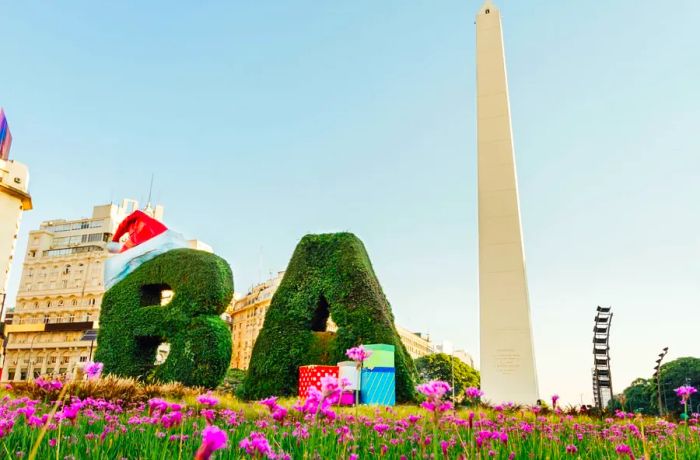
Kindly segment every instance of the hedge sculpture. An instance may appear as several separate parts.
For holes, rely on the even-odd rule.
[[[412,360],[403,345],[395,329],[392,311],[372,267],[363,243],[351,233],[306,235],[296,247],[284,277],[272,300],[263,325],[254,346],[247,377],[240,393],[246,399],[262,398],[272,395],[285,396],[296,395],[298,386],[298,366],[312,364],[332,364],[346,360],[345,350],[360,344],[381,343],[396,345],[395,363],[397,400],[406,402],[415,398],[414,381],[416,371]],[[339,328],[336,333],[325,332],[329,315]]]
[[[190,249],[175,249],[162,254],[140,266],[133,272],[106,292],[101,306],[100,325],[95,360],[104,362],[104,373],[127,377],[144,378],[148,375],[161,382],[177,381],[187,385],[214,388],[221,382],[230,364],[231,352],[231,333],[225,322],[219,317],[231,300],[233,292],[232,272],[226,261],[211,253]],[[157,347],[164,342],[170,343],[170,351],[164,364],[154,366]],[[172,300],[166,305],[161,306],[161,293],[165,290],[173,290]]]

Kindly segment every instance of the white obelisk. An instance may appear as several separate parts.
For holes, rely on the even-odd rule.
[[[534,404],[538,399],[538,385],[535,366],[528,292],[520,216],[504,52],[500,13],[491,1],[487,0],[478,13],[476,19],[478,167],[479,251],[480,343],[481,386],[487,400],[497,403],[511,401],[523,404]]]

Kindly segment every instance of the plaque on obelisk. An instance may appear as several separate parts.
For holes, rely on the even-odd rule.
[[[479,268],[481,385],[486,398],[494,402],[512,401],[523,404],[534,404],[538,398],[538,386],[535,365],[528,291],[521,226],[504,51],[500,15],[498,9],[487,0],[476,16],[478,171]]]

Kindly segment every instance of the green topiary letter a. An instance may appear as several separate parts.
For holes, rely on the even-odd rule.
[[[409,401],[415,398],[414,379],[416,372],[413,362],[397,334],[390,305],[381,288],[363,244],[355,235],[348,233],[305,235],[296,248],[283,279],[271,302],[263,327],[255,343],[248,373],[241,392],[243,397],[253,399],[274,395],[281,396],[296,395],[298,386],[298,366],[313,364],[333,364],[349,359],[344,355],[347,349],[360,344],[382,343],[395,345],[396,389],[397,401]],[[326,332],[326,323],[330,316],[338,328],[336,333]]]
[[[191,249],[175,249],[160,255],[142,265],[106,292],[102,302],[96,361],[104,362],[104,372],[120,376],[142,378],[151,375],[159,382],[177,381],[187,385],[214,388],[221,382],[230,364],[231,350],[231,334],[225,322],[219,317],[231,300],[233,293],[232,272],[227,262],[214,254]],[[164,364],[154,366],[157,347],[164,342],[170,343],[170,351]],[[169,303],[161,306],[161,292],[171,289],[173,296]]]

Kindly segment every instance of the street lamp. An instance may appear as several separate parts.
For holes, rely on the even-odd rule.
[[[660,373],[661,363],[668,352],[668,347],[664,347],[658,358],[656,361],[656,366],[654,367],[655,371],[653,377],[655,377],[657,382],[657,394],[658,398],[659,414],[663,417],[662,397],[661,392]]]
[[[92,361],[93,348],[95,340],[96,340],[97,336],[97,330],[93,329],[89,329],[89,330],[84,331],[83,335],[80,340],[83,341],[89,341],[91,342],[88,361]]]

